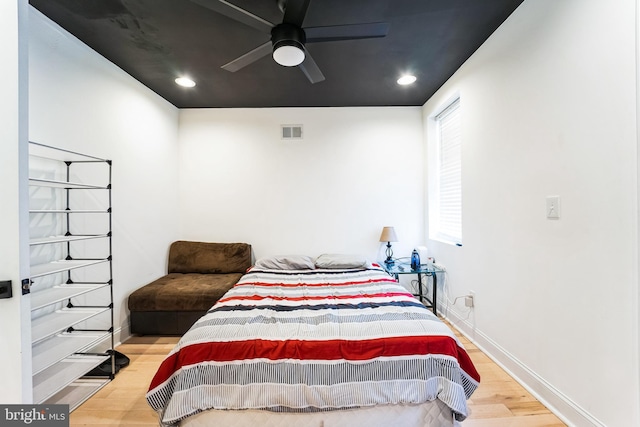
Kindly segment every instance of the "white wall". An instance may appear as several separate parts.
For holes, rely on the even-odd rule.
[[[124,326],[127,293],[164,273],[168,244],[177,238],[214,241],[247,241],[257,257],[280,253],[360,252],[374,258],[380,255],[378,239],[382,226],[394,224],[401,240],[395,246],[397,256],[408,255],[412,247],[424,242],[424,204],[422,122],[456,90],[462,97],[463,131],[463,248],[428,242],[429,249],[447,268],[451,296],[476,291],[476,306],[468,321],[457,323],[575,425],[640,425],[638,405],[637,250],[637,162],[635,80],[635,0],[608,3],[595,0],[527,0],[501,28],[423,108],[366,108],[177,110],[32,10],[30,28],[30,139],[114,159],[114,258],[117,326]],[[544,218],[544,196],[558,194],[562,199],[562,219],[553,222]],[[279,139],[279,124],[304,124],[306,138],[298,143]],[[9,163],[1,152],[3,170],[15,174],[15,147],[8,147]],[[3,19],[2,31],[15,38],[15,18]],[[8,76],[14,91],[16,71],[4,66],[0,73]],[[13,361],[16,356],[4,353],[0,361]],[[15,140],[17,129],[2,127]],[[6,193],[16,204],[15,187]]]
[[[29,303],[21,297],[20,279],[28,277],[28,251],[25,240],[28,210],[25,196],[27,192],[26,162],[27,138],[27,54],[26,50],[27,12],[27,0],[0,1],[0,38],[3,48],[3,60],[0,69],[0,150],[0,169],[2,176],[0,191],[0,280],[11,280],[13,298],[0,300],[0,376],[2,383],[0,390],[0,402],[7,404],[29,401],[31,393],[30,331],[24,330],[29,318]]]
[[[127,297],[133,290],[166,273],[166,262],[169,244],[178,238],[178,207],[176,203],[178,187],[178,109],[161,98],[46,18],[34,9],[30,7],[29,86],[29,138],[33,141],[113,160],[112,198],[115,327],[127,337],[128,327],[126,305]]]
[[[449,315],[473,338],[574,425],[640,425],[638,370],[638,222],[636,72],[636,1],[562,0],[527,0],[424,106],[424,121],[454,92],[460,92],[463,123],[463,247],[459,248],[429,240],[428,247],[448,269],[448,284],[451,297],[475,291],[475,308],[465,323],[466,309],[454,307]],[[561,196],[561,219],[547,220],[545,214],[545,196]]]
[[[401,241],[394,245],[396,256],[408,256],[413,246],[424,243],[424,202],[422,125],[421,108],[408,108],[311,108],[182,110],[180,116],[180,184],[181,234],[184,239],[231,242],[242,241],[252,244],[255,257],[287,253],[300,253],[314,256],[324,252],[359,253],[378,259],[380,245],[378,241],[383,226],[394,225]],[[280,140],[280,124],[303,124],[305,138],[300,141]]]

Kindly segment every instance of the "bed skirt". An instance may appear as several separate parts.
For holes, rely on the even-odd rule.
[[[289,413],[254,410],[233,411],[229,410],[208,410],[189,417],[180,423],[180,427],[207,427],[215,425],[239,427],[304,427],[387,427],[391,426],[414,427],[461,427],[461,423],[455,422],[450,408],[440,400],[435,401],[417,405],[384,405],[366,408],[306,413]]]

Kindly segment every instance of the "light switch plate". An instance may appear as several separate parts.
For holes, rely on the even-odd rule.
[[[560,219],[560,196],[546,196],[546,213],[547,219]]]

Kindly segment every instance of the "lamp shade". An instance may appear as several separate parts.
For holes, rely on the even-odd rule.
[[[388,226],[387,227],[383,227],[383,229],[380,238],[380,242],[397,242],[398,240],[394,227]]]

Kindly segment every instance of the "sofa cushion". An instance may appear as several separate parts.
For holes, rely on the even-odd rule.
[[[133,292],[128,299],[128,307],[130,311],[205,311],[211,308],[219,298],[238,282],[243,274],[238,273],[216,274],[202,274],[192,273],[188,274],[176,273],[170,273]]]
[[[226,273],[245,273],[247,269],[251,266],[251,245],[244,243],[216,243],[181,241],[176,241],[171,244],[169,252],[168,269],[168,273],[199,273],[203,274]]]

